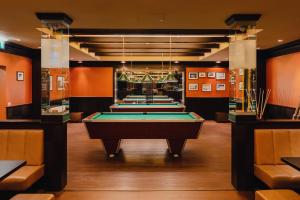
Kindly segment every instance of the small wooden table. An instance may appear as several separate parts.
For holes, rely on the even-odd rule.
[[[4,180],[7,177],[19,169],[26,164],[26,161],[24,160],[0,160],[0,181]]]
[[[300,171],[300,157],[282,157],[281,160],[287,164]]]

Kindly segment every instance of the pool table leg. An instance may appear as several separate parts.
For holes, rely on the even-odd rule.
[[[109,157],[114,157],[114,155],[118,153],[120,149],[120,147],[121,139],[102,139],[102,142],[106,151],[106,153],[107,153]]]
[[[167,139],[167,140],[169,151],[174,157],[176,157],[180,156],[183,149],[185,145],[186,141],[186,139]]]

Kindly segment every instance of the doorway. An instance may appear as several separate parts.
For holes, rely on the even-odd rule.
[[[4,66],[0,66],[0,120],[2,120],[6,119],[6,67]]]

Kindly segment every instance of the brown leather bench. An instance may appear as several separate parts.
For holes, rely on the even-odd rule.
[[[27,164],[16,171],[0,182],[0,190],[11,191],[22,191],[26,190],[42,177],[44,174],[44,135],[43,130],[0,130],[0,160],[26,160]]]
[[[55,196],[52,194],[18,194],[16,195],[12,198],[9,200],[55,200]]]
[[[273,189],[276,188],[282,189],[289,188],[293,188],[300,189],[300,172],[297,170],[287,165],[281,161],[281,157],[286,157],[293,156],[300,157],[300,129],[258,129],[254,132],[255,134],[255,161],[254,172],[255,176],[265,183],[268,186]]]
[[[291,190],[260,190],[255,192],[255,200],[300,200],[300,195],[295,192]]]

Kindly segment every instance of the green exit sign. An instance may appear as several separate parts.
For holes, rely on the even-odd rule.
[[[5,49],[5,41],[0,41],[0,49]]]

